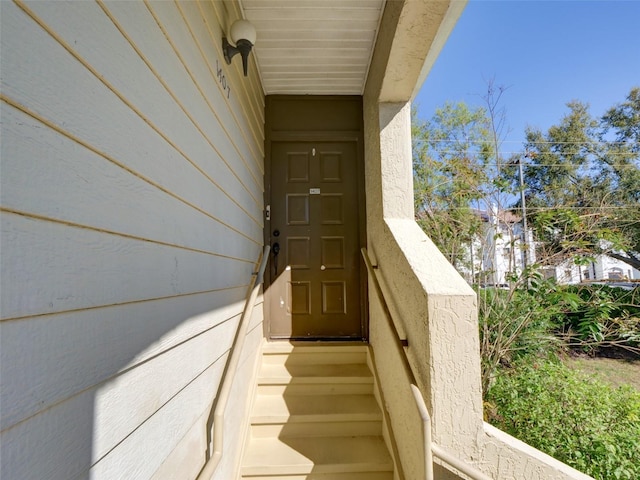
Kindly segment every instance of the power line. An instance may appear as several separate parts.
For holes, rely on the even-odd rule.
[[[640,208],[640,204],[630,204],[623,206],[571,206],[565,205],[549,207],[535,207],[527,205],[526,210],[550,211],[564,209],[589,210],[589,209],[597,211],[598,210],[636,209]],[[448,210],[474,210],[476,207],[468,206],[469,207],[462,206],[458,207],[454,207],[438,208],[437,210],[447,211]],[[510,207],[504,208],[500,211],[518,211],[523,210],[519,207]],[[424,210],[434,210],[433,208]]]
[[[605,158],[609,156],[628,156],[632,159],[639,156],[639,153],[627,151],[628,152],[621,152],[617,151],[604,153],[600,155],[596,153],[584,152],[577,150],[572,152],[561,152],[562,155],[584,155],[593,158],[593,157],[600,158]],[[462,150],[451,150],[434,148],[430,148],[429,150],[438,154],[451,153],[458,154],[462,152]],[[497,153],[501,155],[509,154],[514,155],[526,155],[526,152],[518,150],[519,151],[507,151],[501,150]],[[552,152],[541,152],[541,153],[534,155],[539,157],[547,155],[557,155],[560,153]],[[475,150],[471,153],[477,155],[481,152]]]
[[[538,164],[523,162],[523,167],[539,168],[551,166],[564,167],[568,167],[572,166],[576,167],[589,166],[588,164],[594,161],[586,162],[582,164],[568,162],[563,164]],[[504,162],[499,164],[494,162],[488,163],[483,163],[475,162],[471,164],[480,167],[489,166],[500,166],[505,167],[509,166],[513,167],[517,165],[511,164],[508,162]],[[640,163],[613,163],[601,162],[605,164],[603,165],[614,167],[640,167]]]
[[[591,209],[596,211],[597,214],[597,210],[619,210],[631,209],[635,208],[636,209],[640,208],[640,204],[632,204],[625,206],[565,206],[543,207],[535,207],[527,206],[527,210],[550,211],[562,209],[566,209],[587,210]],[[518,207],[514,207],[513,210],[522,210]]]
[[[509,143],[516,143],[530,145],[542,145],[546,144],[557,145],[569,144],[580,145],[640,145],[638,142],[622,141],[586,141],[582,142],[572,141],[568,142],[556,141],[537,141],[515,140],[505,140],[497,142],[500,144]],[[487,144],[494,144],[494,142],[489,140],[466,140],[462,141],[453,139],[451,140],[443,139],[423,140],[414,138],[413,141],[417,143],[464,143]]]

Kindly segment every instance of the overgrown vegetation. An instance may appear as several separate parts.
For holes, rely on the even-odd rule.
[[[492,424],[566,463],[598,479],[636,479],[640,477],[640,393],[628,386],[615,389],[579,372],[573,371],[558,362],[544,361],[524,364],[498,376],[488,393],[486,402],[488,415]]]
[[[478,288],[483,392],[485,397],[485,415],[491,423],[529,444],[598,479],[640,479],[640,392],[629,386],[615,388],[566,367],[559,360],[559,355],[572,349],[592,354],[613,349],[621,350],[640,359],[640,288],[630,291],[600,285],[582,286],[559,286],[534,274],[527,282],[521,279],[510,289]]]
[[[530,269],[508,289],[478,288],[479,321],[483,392],[487,392],[499,369],[512,367],[516,363],[528,359],[533,361],[574,349],[590,354],[605,353],[609,350],[622,350],[640,358],[640,287],[630,291],[603,285],[574,285],[558,286],[552,281],[543,279],[534,270]]]
[[[557,318],[561,311],[560,307],[554,300],[554,285],[550,282],[541,280],[538,275],[529,280],[530,288],[521,281],[511,289],[481,288],[477,289],[479,309],[480,342],[483,392],[487,391],[499,368],[511,366],[517,362],[530,357],[544,356],[560,348],[560,341],[554,334]]]
[[[568,285],[556,288],[558,292],[554,297],[560,301],[561,310],[556,331],[556,335],[561,338],[566,346],[580,349],[586,352],[592,353],[609,348],[618,348],[640,355],[640,288],[636,288],[630,291],[603,285]]]

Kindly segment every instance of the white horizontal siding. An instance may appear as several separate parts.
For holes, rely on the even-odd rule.
[[[237,2],[207,1],[200,1],[198,5],[211,36],[213,43],[211,50],[216,52],[218,58],[222,58],[222,45],[219,39],[227,34],[230,26],[235,19],[243,17],[244,15]],[[250,100],[247,104],[253,107],[259,105],[263,108],[252,108],[252,113],[258,120],[258,125],[264,125],[264,104],[263,87],[257,74],[257,67],[255,55],[250,55],[249,60],[250,72],[252,73],[241,82],[239,86]],[[242,64],[236,60],[227,68],[230,75],[236,78],[241,78],[243,74]]]
[[[0,327],[2,478],[38,479],[189,478],[202,468],[206,424],[262,242],[264,97],[255,72],[245,80],[235,66],[224,65],[219,44],[225,7],[211,2],[2,2],[2,130],[0,192],[1,262]],[[250,336],[234,395],[229,428],[233,431],[244,412],[248,382],[262,330],[262,298],[255,309]],[[216,74],[220,67],[232,92],[224,90]],[[238,440],[231,432],[227,442]]]
[[[202,434],[202,425],[206,424],[209,414],[207,410],[203,415],[195,421],[190,430],[180,440],[175,449],[167,455],[162,463],[150,478],[153,480],[176,479],[196,479],[201,469],[205,462],[206,441]]]
[[[213,292],[95,310],[39,317],[31,320],[10,321],[2,324],[2,360],[3,386],[0,396],[2,403],[2,431],[46,410],[56,404],[67,400],[75,394],[112,379],[126,370],[136,368],[143,363],[199,336],[223,323],[234,322],[242,307],[243,290],[239,288],[232,291]],[[92,327],[92,336],[87,340],[86,324]],[[148,337],[156,337],[155,343],[149,343]],[[235,295],[237,301],[229,303]]]
[[[130,235],[214,255],[230,257],[255,263],[256,244],[254,239],[240,236],[233,242],[225,241],[225,237],[232,232],[226,225],[188,204],[179,200],[101,156],[7,104],[1,112],[3,127],[2,150],[3,160],[0,181],[0,193],[4,207],[44,217]],[[224,196],[217,190],[211,203],[224,204]],[[159,215],[159,212],[174,212],[172,216]],[[23,138],[31,138],[30,142],[25,146]],[[78,198],[82,198],[82,205],[78,205]]]
[[[224,480],[236,478],[235,472],[239,465],[243,436],[247,431],[246,427],[242,429],[238,419],[249,415],[250,403],[234,401],[228,404],[225,419],[225,429],[223,451],[223,456],[214,476],[215,480]],[[237,379],[234,383],[230,398],[247,398],[252,391],[253,383],[242,380],[250,377],[255,367],[256,357],[251,353],[259,347],[262,338],[261,323],[253,321],[248,331],[244,349],[237,371]],[[185,471],[185,466],[191,465],[202,452],[196,449],[186,450],[184,443],[198,445],[200,441],[195,433],[191,431],[178,447],[167,459],[154,474],[152,479],[196,478],[196,475],[188,475]]]
[[[106,384],[83,391],[70,399],[54,406],[45,414],[39,415],[9,430],[3,438],[3,478],[37,479],[48,478],[74,478],[88,474],[89,468],[102,462],[106,464],[119,463],[125,471],[135,471],[140,468],[154,468],[144,463],[154,462],[156,453],[151,447],[173,449],[171,442],[163,442],[155,438],[148,438],[135,448],[140,456],[133,464],[118,458],[110,458],[113,449],[141,429],[146,430],[145,424],[152,421],[155,416],[166,417],[165,409],[171,413],[169,417],[197,414],[201,415],[213,391],[211,386],[217,384],[226,360],[226,354],[203,368],[200,362],[207,362],[204,357],[211,357],[202,347],[203,339],[189,343],[195,345],[193,350],[188,345],[181,348],[189,353],[172,351],[117,377]],[[179,412],[182,406],[172,404],[202,376],[208,377],[206,383],[198,386],[201,396],[197,401],[199,406],[196,412]],[[82,439],[88,436],[91,452],[83,452],[83,459],[76,458]],[[148,478],[152,471],[145,476],[125,476],[110,469],[110,473],[99,478]],[[231,337],[231,326],[227,326],[225,334],[219,339],[221,343]],[[191,374],[191,380],[187,385],[183,385],[183,374]],[[20,441],[25,437],[30,437],[29,449]],[[11,471],[5,465],[6,459],[10,459]],[[32,431],[37,430],[40,434],[33,438]],[[190,428],[191,423],[177,428]],[[60,462],[62,458],[74,461]],[[185,366],[189,371],[180,372]]]
[[[225,425],[223,443],[223,456],[213,479],[218,480],[236,479],[238,473],[237,469],[240,463],[242,448],[248,429],[239,427],[238,419],[248,417],[250,413],[251,402],[229,402],[224,419]],[[262,330],[254,319],[252,329],[248,332],[243,352],[237,371],[237,379],[234,383],[230,394],[230,398],[252,398],[254,383],[241,380],[246,378],[250,378],[256,365],[256,359],[251,353],[259,348],[262,337]]]
[[[232,85],[232,78],[227,78],[227,84],[230,89],[228,93],[220,89],[220,83],[216,76],[217,68],[223,69],[227,65],[219,60],[216,65],[207,64],[207,57],[201,49],[201,44],[209,45],[211,38],[205,37],[206,32],[202,29],[197,30],[200,34],[200,42],[196,41],[193,31],[189,30],[190,25],[203,27],[205,25],[192,17],[199,14],[196,3],[185,2],[180,9],[174,2],[153,2],[148,4],[156,20],[162,23],[167,36],[189,75],[200,94],[197,103],[205,102],[210,111],[215,115],[228,137],[228,143],[222,143],[219,148],[224,148],[223,159],[238,155],[247,172],[251,175],[251,179],[247,176],[241,180],[248,185],[252,179],[256,186],[262,189],[262,162],[258,160],[258,155],[253,155],[245,133],[248,125],[244,122],[237,124],[231,111],[222,108],[225,101],[225,97],[238,107],[237,99],[242,96],[241,86],[236,92],[236,85],[241,85],[242,79]],[[190,16],[191,24],[169,21],[182,14]],[[207,125],[207,121],[201,121],[202,125]],[[196,112],[194,103],[192,109]]]
[[[2,245],[3,267],[0,277],[3,286],[1,294],[4,317],[11,318],[112,305],[246,285],[251,275],[253,265],[227,258],[221,258],[192,251],[104,233],[90,229],[70,227],[63,224],[4,213],[0,233],[0,241]]]
[[[216,218],[253,238],[261,236],[261,191],[249,195],[246,188],[236,178],[173,98],[167,92],[144,64],[136,70],[133,60],[124,64],[123,53],[114,64],[114,78],[122,78],[126,85],[137,85],[129,96],[107,80],[111,77],[100,72],[100,79],[86,67],[92,65],[83,57],[81,62],[58,43],[52,41],[51,36],[20,11],[15,12],[5,6],[2,17],[15,26],[15,34],[8,32],[2,37],[6,45],[3,49],[3,94],[14,102],[27,108],[117,162],[209,213],[218,197],[214,190],[220,190],[225,199],[216,203]],[[31,71],[32,65],[50,65],[45,74],[35,75]],[[57,11],[59,3],[35,2],[48,11]],[[171,51],[164,51],[158,62],[168,63]],[[133,56],[134,51],[122,40],[119,46]],[[73,8],[81,11],[86,8],[85,3],[72,3]],[[190,82],[189,76],[183,73],[175,82]],[[126,2],[121,5],[134,7],[138,2]],[[111,35],[120,34],[114,26]],[[143,105],[139,108],[130,98]],[[202,109],[205,103],[194,103]],[[117,44],[111,50],[120,51]],[[170,67],[180,68],[178,62]]]

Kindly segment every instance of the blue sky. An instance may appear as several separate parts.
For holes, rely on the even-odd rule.
[[[494,78],[495,84],[508,87],[500,103],[506,110],[509,132],[503,150],[519,150],[527,124],[545,131],[552,125],[557,124],[567,112],[566,103],[573,99],[589,103],[592,115],[601,115],[612,105],[623,101],[633,86],[640,86],[640,0],[614,1],[504,1],[471,0],[467,6],[415,100],[420,118],[427,119],[446,101],[463,101],[471,105],[483,105],[481,97],[486,91],[486,80]]]

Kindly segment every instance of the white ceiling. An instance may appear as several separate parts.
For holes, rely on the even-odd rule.
[[[257,28],[257,40],[253,51],[266,94],[362,94],[383,9],[386,0],[241,0],[245,18]]]

